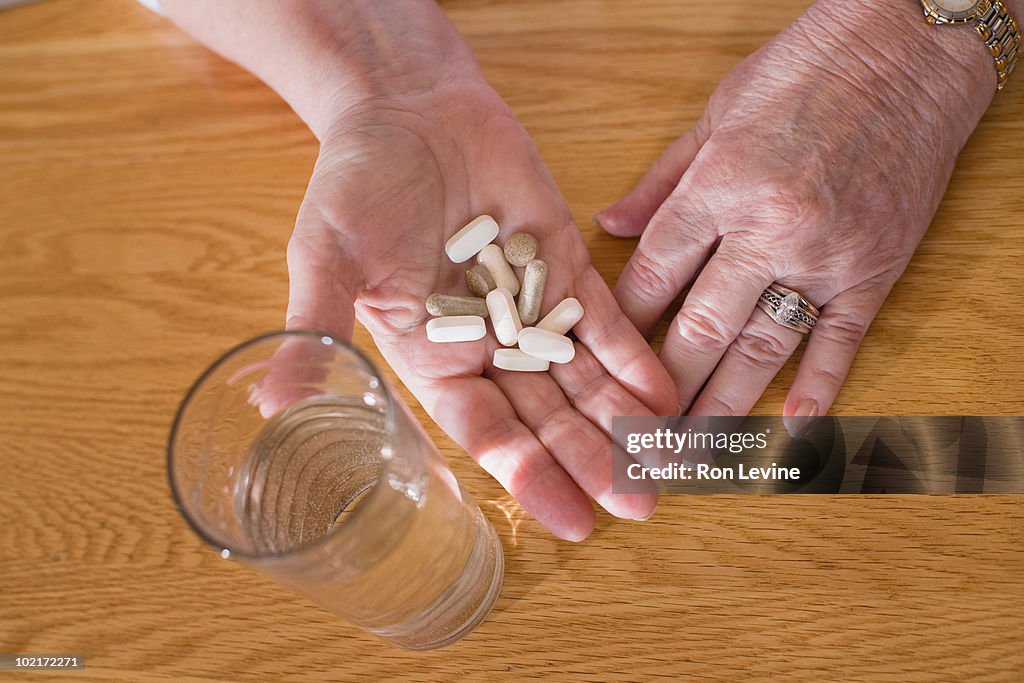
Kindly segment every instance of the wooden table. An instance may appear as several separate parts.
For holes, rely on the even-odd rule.
[[[125,0],[57,0],[0,13],[0,425],[0,652],[73,652],[87,655],[88,669],[64,677],[75,681],[322,680],[393,677],[423,680],[534,678],[550,674],[573,680],[663,675],[709,679],[1021,680],[1024,675],[1024,508],[1021,497],[665,497],[654,520],[638,524],[601,515],[596,533],[583,544],[559,543],[520,511],[502,490],[434,427],[430,434],[507,542],[508,572],[497,610],[472,637],[442,652],[406,653],[387,646],[202,545],[172,506],[165,478],[164,445],[171,417],[188,383],[219,353],[244,338],[281,325],[287,290],[284,247],[318,147],[287,106],[251,76],[210,54],[160,18]],[[592,229],[589,216],[627,191],[663,147],[690,126],[724,73],[796,16],[806,1],[767,2],[756,12],[739,0],[693,4],[672,1],[467,1],[445,3],[476,49],[485,72],[532,133],[575,212],[601,272],[613,281],[633,246]],[[1024,78],[995,102],[964,154],[946,200],[919,252],[873,326],[834,411],[849,414],[1020,414],[1024,385],[1020,312],[1024,303]],[[758,412],[778,411],[794,372],[790,363],[759,404]],[[357,332],[358,345],[373,349],[366,332]]]

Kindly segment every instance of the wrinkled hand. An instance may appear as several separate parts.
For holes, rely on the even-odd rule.
[[[379,98],[343,109],[321,136],[321,151],[287,251],[291,286],[287,327],[322,329],[351,339],[355,316],[369,330],[382,353],[434,420],[554,534],[578,541],[594,527],[594,512],[585,492],[614,515],[630,518],[647,518],[657,502],[653,495],[611,495],[611,417],[618,415],[674,414],[678,411],[671,380],[646,342],[624,315],[593,266],[567,206],[532,143],[502,101],[484,82],[447,82],[404,97]],[[470,219],[483,213],[494,215],[502,229],[499,241],[522,229],[540,241],[539,254],[550,266],[542,312],[569,295],[580,299],[586,316],[575,328],[577,354],[573,363],[552,366],[550,373],[512,373],[493,369],[491,358],[498,345],[491,331],[479,342],[437,345],[426,340],[424,301],[433,292],[468,294],[462,277],[471,263],[454,264],[443,254],[444,241]]]
[[[667,335],[660,357],[676,382],[681,406],[696,415],[745,415],[799,343],[803,335],[776,324],[755,305],[761,292],[774,281],[798,291],[823,310],[801,361],[783,413],[809,418],[827,411],[839,391],[866,330],[924,234],[948,182],[956,156],[994,91],[995,79],[975,36],[925,27],[913,2],[894,10],[887,3],[821,1],[778,37],[734,69],[716,90],[696,127],[668,149],[631,193],[597,217],[606,230],[620,236],[643,235],[615,290],[617,300],[643,333],[651,332],[680,291],[690,288]],[[895,10],[907,26],[903,45],[881,43],[904,35],[891,17]],[[948,72],[935,67],[947,49]]]

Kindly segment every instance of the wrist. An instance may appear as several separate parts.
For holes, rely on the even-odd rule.
[[[918,0],[819,0],[806,15],[814,24],[823,30],[831,49],[853,56],[863,69],[890,88],[898,106],[908,107],[937,134],[941,134],[959,149],[966,141],[989,105],[996,91],[996,77],[992,59],[976,32],[969,26],[932,26],[926,23]]]
[[[433,0],[410,0],[400,3],[400,11],[396,12],[396,5],[375,0],[359,0],[348,7],[345,28],[315,18],[314,22],[323,33],[326,46],[322,57],[316,59],[319,75],[304,89],[303,97],[309,102],[303,106],[312,112],[308,123],[318,137],[334,123],[340,113],[366,102],[399,100],[443,89],[454,83],[483,83],[484,79],[466,42]]]
[[[319,138],[339,111],[371,99],[389,98],[429,90],[450,80],[483,79],[467,45],[434,0],[405,0],[393,3],[376,0],[351,0],[342,4],[333,0],[217,0],[163,0],[164,14],[203,43],[258,76],[285,99]]]

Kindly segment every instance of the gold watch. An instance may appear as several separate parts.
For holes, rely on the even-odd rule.
[[[920,0],[923,7],[927,23],[934,25],[972,24],[993,57],[997,74],[997,89],[1002,90],[1015,67],[1021,50],[1022,36],[1017,23],[1002,0]]]

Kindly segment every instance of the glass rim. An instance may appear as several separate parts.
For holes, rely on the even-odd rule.
[[[331,333],[314,329],[297,329],[269,331],[246,340],[224,351],[197,376],[181,400],[172,421],[166,447],[166,471],[172,499],[180,515],[205,544],[232,557],[256,561],[263,561],[296,557],[319,547],[342,533],[369,507],[368,503],[376,497],[387,471],[392,466],[393,458],[386,458],[381,467],[381,476],[368,490],[367,499],[352,512],[343,524],[334,526],[322,537],[291,549],[279,552],[254,553],[236,549],[229,543],[224,543],[201,526],[184,504],[184,498],[174,476],[175,444],[185,411],[198,390],[210,376],[224,365],[231,357],[252,346],[276,338],[304,338],[316,339],[329,346],[339,346],[352,354],[379,383],[378,387],[385,398],[385,423],[389,428],[394,425],[396,405],[392,391],[371,360],[357,347]]]

